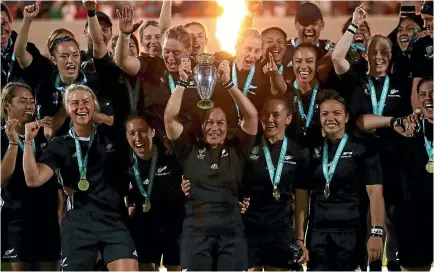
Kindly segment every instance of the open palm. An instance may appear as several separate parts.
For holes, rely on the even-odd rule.
[[[116,11],[118,17],[119,23],[119,28],[120,32],[124,33],[129,34],[134,32],[139,28],[143,21],[141,19],[138,23],[134,24],[134,9],[128,6],[124,6],[121,12],[118,8]]]

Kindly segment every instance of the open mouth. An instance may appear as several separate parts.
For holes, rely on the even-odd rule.
[[[245,62],[244,62],[246,66],[250,67],[250,66],[254,65],[255,62],[252,60],[245,60]]]
[[[218,133],[212,132],[208,134],[210,137],[215,138],[219,137],[221,135]]]
[[[70,73],[74,73],[76,71],[76,67],[73,63],[72,65],[67,65],[66,70]]]
[[[200,44],[193,44],[193,47],[192,47],[194,51],[199,51],[201,47]]]
[[[299,71],[299,73],[298,73],[301,78],[303,79],[307,79],[308,77],[311,73],[310,71]]]
[[[354,43],[360,44],[364,44],[365,43],[365,39],[364,39],[363,35],[357,35],[357,33],[354,37]]]
[[[33,112],[31,111],[25,111],[24,113],[29,115],[33,115]]]
[[[170,70],[174,70],[178,68],[177,67],[176,62],[168,62],[167,65]]]
[[[141,143],[139,143],[135,145],[136,150],[140,152],[143,152],[145,147],[145,145]]]
[[[82,117],[87,117],[89,115],[88,112],[77,112],[76,116],[77,114],[77,117],[81,118]]]
[[[433,109],[433,104],[431,103],[426,103],[428,104],[424,104],[426,105],[424,106],[427,111],[432,111]]]
[[[335,123],[326,123],[326,127],[330,129],[336,128],[338,125]]]
[[[280,54],[281,51],[278,49],[273,49],[271,52],[272,55],[274,59],[276,57]]]
[[[385,61],[380,59],[376,59],[378,60],[375,60],[375,64],[377,68],[383,68],[385,65]]]
[[[310,42],[314,41],[315,36],[314,33],[310,34],[306,34],[305,32],[304,36],[304,40]]]
[[[409,38],[408,35],[404,35],[400,36],[399,40],[402,44],[407,43],[409,42]]]

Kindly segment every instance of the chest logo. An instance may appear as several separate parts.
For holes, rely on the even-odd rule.
[[[114,151],[113,146],[112,142],[111,144],[110,142],[106,147],[106,152],[113,152]]]
[[[59,93],[58,92],[54,92],[56,93],[52,93],[54,94],[52,95],[54,100],[53,99],[53,104],[56,105],[58,105],[59,95]]]
[[[170,174],[170,172],[167,168],[167,164],[166,166],[161,167],[157,169],[157,171],[156,175],[159,176],[165,176]]]
[[[143,181],[143,185],[148,185],[149,183],[149,179],[147,179]]]
[[[259,152],[259,148],[260,147],[257,146],[253,147],[253,148],[251,152],[251,155],[249,156],[250,160],[258,160],[259,156],[257,155]]]
[[[391,96],[392,95],[399,93],[399,90],[393,89],[390,91]]]
[[[214,164],[211,165],[211,169],[216,170],[218,170],[218,165],[214,163]]]
[[[349,152],[343,152],[341,156],[341,158],[352,158],[353,156],[353,151]]]
[[[433,46],[431,45],[426,47],[426,52],[425,57],[429,59],[433,59]]]
[[[227,153],[226,149],[223,149],[222,151],[221,158],[229,156],[228,155],[228,151]]]
[[[198,152],[197,159],[202,160],[204,160],[205,156],[205,153],[206,149],[204,146],[204,148],[199,150]]]

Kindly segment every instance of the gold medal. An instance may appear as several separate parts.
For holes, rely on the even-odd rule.
[[[276,188],[274,188],[273,191],[273,196],[276,201],[280,199],[280,193],[278,189]]]
[[[79,190],[83,191],[87,191],[89,188],[89,182],[85,179],[80,179],[78,183],[78,186]]]
[[[146,201],[143,205],[143,212],[147,212],[145,213],[149,212],[150,208],[151,210],[151,205],[150,201]]]
[[[429,161],[426,165],[426,171],[430,173],[434,173],[434,163],[433,161]]]

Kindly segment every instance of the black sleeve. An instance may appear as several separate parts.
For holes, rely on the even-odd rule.
[[[105,88],[117,82],[122,73],[120,68],[115,64],[109,55],[108,53],[99,59],[94,57],[94,64],[96,72],[98,75],[99,80],[102,87],[101,90],[104,91],[109,91],[112,89],[110,88]]]
[[[428,64],[431,68],[432,66],[432,60],[431,58],[429,63],[426,59],[425,54],[427,53],[425,49],[423,41],[424,41],[424,37],[414,44],[413,52],[411,56],[410,62],[412,74],[413,78],[432,77],[432,69],[428,68]]]
[[[381,185],[383,177],[381,165],[380,161],[379,156],[375,150],[374,149],[370,144],[365,144],[366,148],[366,152],[365,155],[362,160],[361,164],[363,168],[361,172],[365,174],[364,179],[366,185]]]
[[[337,75],[339,79],[339,93],[344,94],[342,95],[346,96],[346,94],[350,94],[354,91],[356,87],[360,85],[360,75],[357,71],[351,64],[350,67],[348,71],[343,74],[339,75]]]
[[[32,53],[33,59],[30,65],[26,68],[21,70],[21,74],[24,81],[34,90],[35,90],[38,85],[43,81],[48,81],[53,72],[53,65],[50,60],[42,55],[38,52]]]
[[[306,181],[308,176],[308,172],[310,165],[310,154],[308,149],[306,148],[300,148],[297,153],[297,164],[298,164],[296,176],[296,181],[295,185],[296,189],[302,189],[307,190],[308,185],[307,187]]]
[[[183,131],[181,135],[176,140],[172,141],[172,145],[174,152],[178,159],[181,165],[183,166],[185,161],[191,152],[192,152],[194,145],[191,141],[188,140],[189,136]]]
[[[1,128],[1,144],[0,148],[1,150],[1,160],[3,160],[3,156],[4,157],[9,145],[9,141],[7,135],[6,137],[5,129],[3,128]]]
[[[358,119],[361,115],[367,114],[371,114],[372,112],[372,106],[370,103],[369,96],[365,94],[363,89],[356,89],[351,96],[349,104],[349,108],[350,116],[354,121]]]
[[[46,165],[51,168],[54,172],[61,167],[62,162],[64,159],[65,155],[63,154],[68,152],[65,150],[65,146],[62,143],[60,137],[56,137],[49,143],[47,147],[43,152],[40,158],[38,163],[41,163]]]
[[[256,141],[256,135],[251,135],[245,132],[240,128],[237,132],[236,135],[231,141],[234,141],[233,145],[237,150],[238,153],[245,159],[247,159]]]

